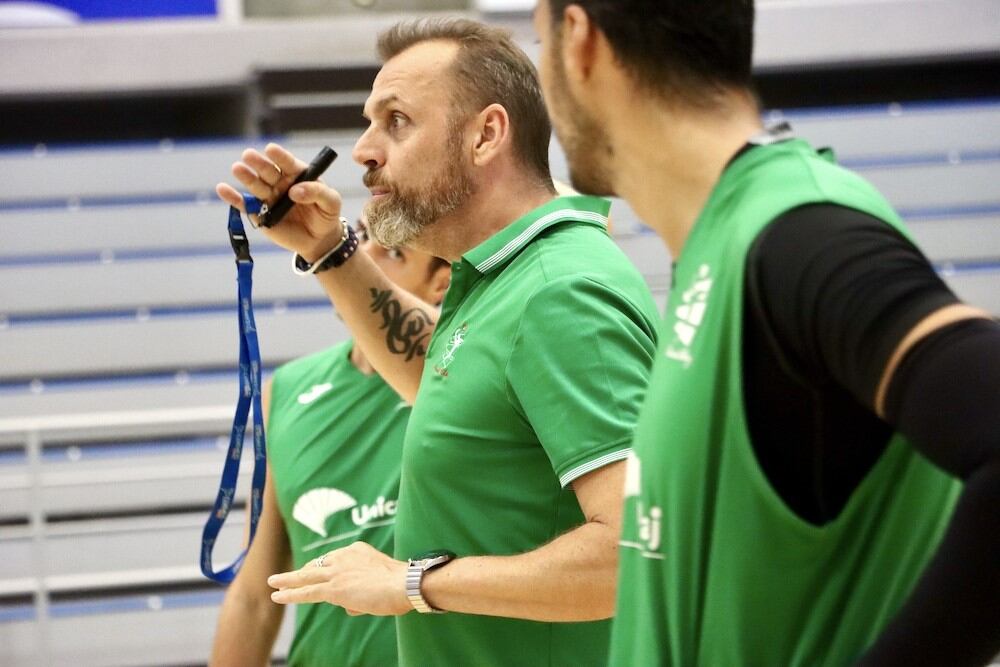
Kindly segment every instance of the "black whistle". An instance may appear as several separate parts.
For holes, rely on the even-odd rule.
[[[324,146],[306,168],[294,180],[293,185],[306,181],[315,181],[325,172],[337,157],[337,153],[328,146]],[[287,190],[273,205],[269,206],[265,203],[262,207],[258,217],[258,226],[269,228],[277,225],[295,203],[290,200]]]

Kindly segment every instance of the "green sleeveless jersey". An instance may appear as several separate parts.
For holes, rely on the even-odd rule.
[[[818,666],[851,664],[875,639],[910,592],[944,533],[960,484],[928,463],[897,434],[834,522],[818,527],[802,520],[783,504],[758,465],[748,432],[742,390],[742,335],[745,259],[754,239],[769,222],[795,206],[828,201],[863,211],[906,233],[889,204],[868,184],[797,139],[752,149],[736,159],[725,171],[690,234],[675,269],[674,282],[660,336],[661,345],[638,426],[626,484],[618,600],[610,663],[616,667],[659,666]]]
[[[402,444],[410,408],[377,374],[364,375],[348,360],[353,344],[349,341],[289,363],[274,372],[267,432],[268,456],[280,511],[289,538],[295,569],[326,552],[361,540],[386,553],[392,553]],[[332,665],[360,667],[392,667],[398,663],[393,617],[348,616],[342,608],[323,603],[297,606],[295,632],[288,659],[290,666]]]

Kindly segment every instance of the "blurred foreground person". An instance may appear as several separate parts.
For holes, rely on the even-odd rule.
[[[535,12],[536,29],[543,42],[540,73],[557,136],[568,154],[573,186],[585,193],[622,196],[665,241],[676,262],[658,356],[628,465],[617,613],[610,660],[615,665],[982,665],[1000,650],[1000,327],[983,311],[961,303],[938,277],[889,204],[868,184],[781,127],[764,131],[750,81],[754,7],[750,0],[684,1],[541,0]]]

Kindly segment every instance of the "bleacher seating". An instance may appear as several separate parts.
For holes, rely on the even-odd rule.
[[[226,209],[212,193],[246,143],[222,139],[210,142],[50,147],[0,152],[0,493],[0,664],[197,664],[205,662],[222,590],[202,579],[196,568],[201,529],[216,490],[236,389],[235,269],[224,225]],[[770,119],[787,118],[806,139],[836,148],[840,160],[866,176],[900,209],[920,243],[954,289],[968,301],[1000,313],[1000,100],[767,113]],[[268,368],[343,339],[347,334],[314,280],[291,275],[288,255],[251,231],[258,324],[265,364]],[[660,240],[619,200],[612,208],[616,238],[647,278],[662,306],[669,280],[670,259]],[[307,160],[326,142],[341,154],[324,179],[341,188],[347,217],[356,215],[367,195],[351,157],[352,135],[296,135],[284,141]],[[218,565],[235,555],[242,536],[241,515],[234,513],[218,551]],[[565,179],[565,159],[554,144],[553,172]],[[286,652],[290,626],[287,622],[276,655]]]

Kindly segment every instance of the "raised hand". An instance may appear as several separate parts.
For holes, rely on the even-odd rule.
[[[342,202],[339,193],[321,181],[307,181],[295,185],[288,190],[289,198],[296,204],[280,222],[272,228],[262,228],[263,233],[276,244],[298,253],[307,261],[311,262],[325,254],[341,240],[342,230],[339,220]],[[262,153],[254,149],[245,149],[240,160],[232,165],[231,172],[249,193],[269,204],[273,204],[291,185],[298,174],[306,168],[307,164],[276,143],[269,143]],[[246,213],[242,194],[228,183],[219,183],[216,187],[217,194],[224,201]]]

